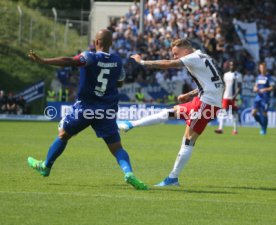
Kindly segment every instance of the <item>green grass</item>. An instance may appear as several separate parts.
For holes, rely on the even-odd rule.
[[[50,177],[46,178],[41,177],[28,167],[26,160],[29,155],[43,159],[49,146],[57,134],[57,123],[5,122],[0,122],[0,219],[0,225],[28,224],[55,225],[80,225],[85,224],[106,225],[168,225],[177,225],[181,224],[196,225],[256,225],[275,225],[276,216],[276,129],[269,129],[267,136],[260,136],[256,128],[240,128],[240,134],[232,137],[230,128],[222,135],[215,135],[212,127],[208,127],[197,143],[191,159],[188,165],[180,176],[181,187],[172,187],[161,189],[151,186],[163,179],[169,172],[176,157],[184,130],[183,126],[162,125],[137,129],[122,136],[123,142],[131,157],[133,166],[137,176],[150,185],[151,191],[139,191],[135,190],[124,182],[123,175],[115,161],[101,140],[96,138],[90,128],[72,139],[64,153],[55,164]]]

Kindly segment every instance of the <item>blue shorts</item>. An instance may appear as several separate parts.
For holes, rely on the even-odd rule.
[[[269,108],[269,101],[263,100],[256,100],[255,99],[253,108],[259,110],[257,111],[267,112]]]
[[[90,105],[77,101],[71,108],[70,112],[66,113],[65,117],[61,120],[59,124],[59,128],[63,128],[67,133],[71,135],[75,135],[89,126],[93,128],[97,136],[104,139],[108,143],[114,143],[120,141],[120,137],[116,120],[116,112],[117,112],[116,108],[107,108],[109,107],[95,108],[94,106]]]

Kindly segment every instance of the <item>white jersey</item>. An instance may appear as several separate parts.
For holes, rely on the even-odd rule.
[[[199,96],[201,101],[207,104],[216,106],[221,108],[222,104],[222,98],[224,87],[223,81],[219,75],[218,71],[214,65],[213,61],[211,57],[203,53],[199,50],[198,50],[190,54],[180,58],[180,59],[189,72],[196,84],[199,90]]]
[[[233,100],[235,94],[236,94],[238,88],[239,82],[241,85],[242,81],[242,75],[238,72],[234,72],[228,71],[230,72],[225,73],[223,78],[225,85],[225,90],[223,95],[223,99],[228,99]]]

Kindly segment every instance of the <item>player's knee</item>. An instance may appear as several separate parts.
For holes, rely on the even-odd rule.
[[[185,145],[190,146],[194,146],[195,144],[195,140],[191,139],[185,138],[185,143],[184,141]]]
[[[199,136],[200,135],[196,133],[193,129],[189,128],[187,128],[187,129],[184,136],[186,141],[187,141],[187,145],[191,145],[192,146],[194,145],[196,141]]]
[[[66,141],[68,141],[71,137],[72,136],[67,133],[66,132],[64,129],[61,129],[59,132],[58,136],[61,140]]]

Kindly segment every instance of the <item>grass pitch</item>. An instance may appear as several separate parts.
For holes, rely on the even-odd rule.
[[[0,122],[0,225],[85,225],[118,225],[202,225],[271,225],[276,224],[276,129],[269,129],[267,136],[260,136],[256,128],[240,128],[238,136],[232,136],[230,128],[226,129],[224,135],[217,135],[213,133],[214,127],[208,127],[196,144],[191,160],[180,176],[181,187],[156,188],[152,186],[167,176],[172,167],[179,148],[184,130],[184,126],[162,125],[137,129],[121,136],[123,143],[130,155],[135,174],[152,188],[148,191],[139,191],[135,190],[124,182],[122,173],[113,157],[108,151],[102,140],[96,138],[93,132],[89,128],[71,140],[62,156],[58,159],[52,170],[50,177],[44,178],[27,166],[26,160],[28,156],[44,159],[49,146],[57,134],[57,123],[5,122]]]

